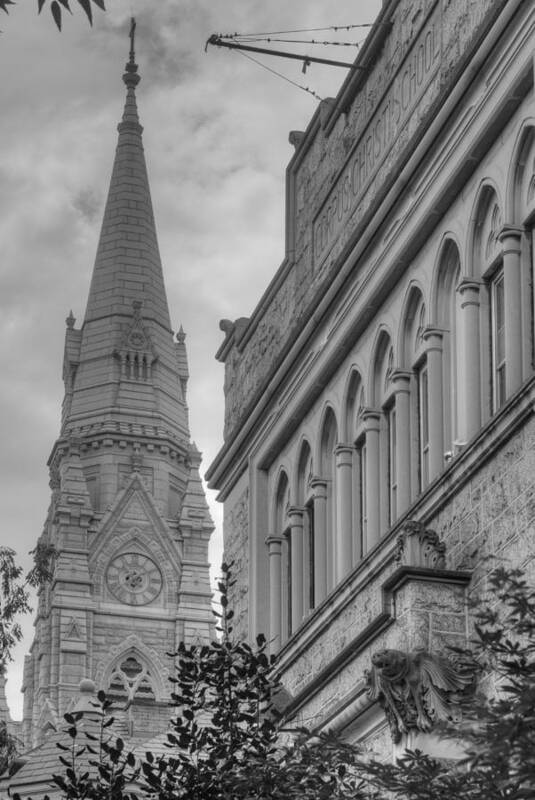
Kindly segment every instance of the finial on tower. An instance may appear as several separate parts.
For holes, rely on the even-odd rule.
[[[136,22],[133,16],[131,20],[129,36],[130,42],[129,60],[127,63],[125,68],[126,72],[123,76],[123,81],[128,88],[135,88],[140,80],[140,76],[137,74],[138,66],[135,62],[135,36]]]

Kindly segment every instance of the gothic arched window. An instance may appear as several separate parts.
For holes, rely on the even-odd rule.
[[[125,705],[132,702],[152,702],[156,699],[149,671],[134,654],[130,654],[115,666],[111,676],[108,691],[109,698],[116,704]]]

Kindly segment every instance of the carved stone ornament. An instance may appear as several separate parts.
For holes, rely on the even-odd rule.
[[[435,531],[426,528],[421,522],[410,520],[403,527],[402,531],[398,537],[396,559],[399,565],[403,566],[424,567],[434,569],[445,569],[445,545],[439,538]]]
[[[429,732],[437,721],[460,722],[466,701],[474,694],[477,668],[474,662],[460,660],[456,663],[440,655],[428,653],[422,648],[408,653],[391,649],[376,652],[372,657],[372,669],[365,672],[370,700],[377,700],[385,712],[390,728],[393,741],[397,744],[403,735],[412,730]]]

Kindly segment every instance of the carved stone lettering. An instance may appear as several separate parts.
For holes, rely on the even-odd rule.
[[[415,42],[391,85],[352,152],[346,164],[313,224],[314,260],[321,261],[355,209],[411,114],[439,67],[441,57],[440,8],[438,5]]]

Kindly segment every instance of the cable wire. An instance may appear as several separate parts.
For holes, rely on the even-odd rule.
[[[267,36],[300,33],[306,33],[333,30],[333,31],[348,30],[358,28],[368,28],[372,27],[373,23],[364,23],[358,24],[321,27],[308,29],[299,29],[264,32],[245,34],[240,34],[236,33],[230,34],[218,34],[219,38],[234,38],[242,36]]]
[[[269,42],[308,44],[333,46],[360,47],[361,42],[343,42],[311,40],[291,39],[264,37],[240,36],[238,37],[233,37],[233,39],[239,43],[264,42]]]
[[[290,79],[286,76],[271,68],[247,54],[241,51],[237,51],[239,55],[250,60],[274,75],[284,80],[294,86],[310,94],[319,101],[323,100],[316,92],[309,88]]]

